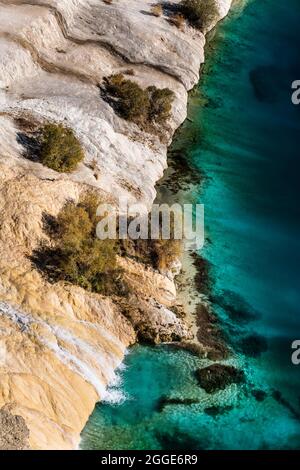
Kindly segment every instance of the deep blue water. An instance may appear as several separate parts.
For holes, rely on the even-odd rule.
[[[219,27],[212,42],[198,91],[191,96],[189,114],[192,121],[187,121],[178,134],[174,147],[182,153],[194,172],[199,171],[199,185],[193,189],[193,200],[205,204],[207,242],[201,254],[209,263],[214,305],[234,353],[230,361],[246,371],[247,385],[233,386],[213,395],[207,395],[197,384],[194,374],[195,369],[207,363],[189,354],[164,347],[135,347],[126,358],[126,370],[121,372],[121,387],[127,399],[119,405],[103,404],[97,406],[83,434],[82,447],[102,449],[217,449],[300,448],[300,367],[291,364],[291,342],[300,338],[300,165],[298,141],[300,137],[300,108],[291,103],[291,82],[300,78],[300,1],[251,0],[239,15],[237,7]],[[162,396],[197,399],[196,404],[160,406]],[[263,400],[259,401],[251,394],[254,389],[266,392]]]

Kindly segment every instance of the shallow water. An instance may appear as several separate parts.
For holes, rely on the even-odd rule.
[[[214,305],[234,353],[230,361],[245,369],[247,384],[240,386],[232,386],[214,395],[207,395],[197,384],[193,371],[206,363],[190,354],[165,347],[134,347],[126,359],[126,369],[119,373],[125,400],[118,404],[103,403],[97,406],[82,435],[82,447],[97,449],[219,449],[300,448],[300,367],[291,364],[291,342],[300,338],[300,248],[299,203],[300,197],[298,140],[300,128],[299,108],[291,104],[291,82],[300,78],[300,1],[251,0],[240,15],[236,8],[216,31],[198,90],[191,97],[189,114],[192,121],[187,121],[178,134],[173,150],[191,167],[194,177],[199,173],[199,184],[191,191],[186,190],[186,198],[206,204],[206,244],[201,253],[209,263]],[[162,397],[194,400],[193,404],[163,404]],[[266,393],[257,399],[251,393],[260,389]]]

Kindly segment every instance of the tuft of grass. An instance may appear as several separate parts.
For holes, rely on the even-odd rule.
[[[163,15],[163,9],[162,5],[158,4],[151,6],[151,12],[153,16],[159,17]]]
[[[80,143],[74,134],[72,129],[65,127],[61,124],[55,124],[49,123],[44,126],[41,131],[40,160],[42,164],[58,172],[71,172],[75,170],[77,166],[84,158],[84,153]]]
[[[180,30],[182,31],[184,30],[185,22],[185,17],[180,13],[176,13],[170,17],[169,22],[175,26]]]

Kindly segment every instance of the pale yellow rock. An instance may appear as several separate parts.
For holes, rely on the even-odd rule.
[[[16,175],[13,171],[1,166],[0,206],[1,223],[0,232],[0,299],[1,357],[0,366],[0,407],[6,403],[13,403],[13,411],[24,417],[30,430],[30,446],[34,448],[73,448],[78,445],[80,432],[98,399],[103,397],[107,383],[113,379],[115,368],[121,363],[126,347],[135,340],[135,334],[132,327],[111,300],[88,293],[78,287],[50,284],[33,268],[28,256],[44,236],[42,228],[42,215],[44,211],[53,215],[57,214],[66,199],[72,197],[76,200],[79,194],[79,187],[71,182],[54,182],[41,181],[30,175]]]
[[[132,318],[133,324],[123,315],[123,306],[111,299],[90,293],[78,287],[61,283],[50,284],[33,266],[29,258],[33,250],[39,246],[41,240],[47,241],[43,228],[43,214],[56,216],[68,199],[78,200],[82,186],[71,181],[47,181],[0,164],[0,215],[2,222],[0,230],[0,408],[8,403],[13,413],[23,417],[30,431],[29,444],[33,449],[74,448],[78,446],[80,433],[94,407],[97,400],[107,398],[106,386],[115,379],[115,370],[122,361],[126,348],[137,339],[133,326],[139,326],[142,320],[143,328],[159,339],[161,335],[166,335],[167,330],[184,336],[188,333],[175,315],[162,306],[172,306],[176,299],[174,283],[160,274],[133,261],[118,260],[125,271],[127,281],[136,295],[134,305],[139,307],[139,322]]]
[[[173,306],[176,301],[176,290],[174,282],[158,272],[154,272],[151,268],[144,267],[140,263],[124,258],[120,258],[119,263],[122,268],[126,271],[125,278],[130,284],[136,293],[147,297],[156,299],[159,303],[168,307]]]

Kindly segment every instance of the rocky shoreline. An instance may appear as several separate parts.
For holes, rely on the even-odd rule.
[[[182,31],[171,24],[165,16],[157,17],[149,14],[152,2],[144,0],[116,1],[109,5],[104,2],[83,0],[11,1],[0,2],[0,117],[2,132],[0,139],[0,207],[1,213],[0,256],[0,418],[8,429],[18,428],[15,448],[48,449],[73,449],[78,447],[80,434],[97,401],[105,398],[107,384],[114,380],[116,368],[121,364],[127,347],[141,338],[157,342],[190,338],[190,334],[183,320],[176,315],[176,292],[174,280],[155,270],[129,259],[119,260],[134,293],[125,306],[114,298],[92,293],[74,285],[48,282],[31,264],[30,256],[40,243],[49,241],[43,229],[43,213],[55,217],[70,198],[77,202],[83,192],[92,187],[106,200],[115,201],[122,196],[145,204],[150,208],[155,197],[155,185],[165,170],[167,148],[175,131],[186,117],[188,91],[198,82],[200,66],[204,59],[205,35],[186,24]],[[144,132],[135,124],[124,120],[102,99],[98,84],[107,76],[116,73],[127,74],[129,70],[140,87],[167,87],[175,93],[172,111],[163,142],[157,135]],[[85,159],[72,174],[61,174],[25,157],[20,135],[24,122],[48,122],[62,122],[73,130],[84,148]],[[230,8],[231,0],[219,0],[220,18],[224,17]],[[1,436],[0,446],[10,448],[14,445]]]

